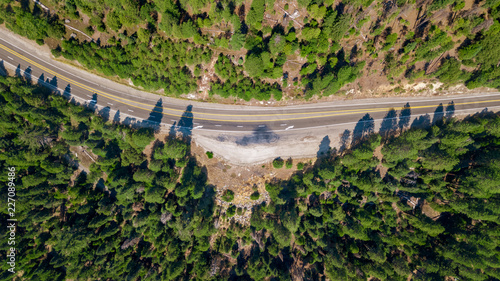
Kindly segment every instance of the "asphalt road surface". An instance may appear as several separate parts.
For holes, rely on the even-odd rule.
[[[406,114],[414,116],[433,114],[438,116],[451,116],[457,112],[466,111],[470,112],[500,107],[500,93],[486,93],[463,96],[442,96],[419,98],[391,98],[310,104],[299,106],[273,107],[258,107],[223,105],[166,98],[134,89],[122,90],[126,86],[101,78],[92,79],[95,75],[83,75],[84,71],[61,63],[31,51],[29,46],[20,44],[13,41],[0,38],[0,68],[15,69],[16,75],[29,77],[32,81],[58,88],[60,93],[82,104],[96,108],[102,112],[108,111],[115,113],[110,118],[141,120],[154,124],[161,122],[163,126],[173,125],[187,127],[200,131],[247,132],[264,128],[275,132],[292,130],[297,131],[331,125],[357,122],[369,114],[371,119],[400,118]]]

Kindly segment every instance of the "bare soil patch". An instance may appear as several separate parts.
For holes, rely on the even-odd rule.
[[[249,224],[252,206],[271,201],[265,187],[265,183],[274,180],[288,180],[297,170],[295,165],[299,162],[308,162],[305,160],[293,160],[293,168],[289,169],[284,168],[275,169],[271,163],[265,164],[242,166],[231,164],[216,155],[210,160],[206,154],[206,150],[194,143],[191,143],[191,153],[195,156],[198,163],[207,170],[208,184],[213,185],[217,192],[216,202],[224,211],[232,205],[242,209],[243,214],[232,217],[229,221],[234,220],[244,225]],[[230,190],[234,192],[234,199],[230,202],[226,202],[221,198],[225,190]],[[253,200],[249,197],[257,191],[260,196],[258,200]]]

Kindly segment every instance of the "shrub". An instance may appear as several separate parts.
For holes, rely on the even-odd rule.
[[[250,195],[251,200],[258,200],[260,197],[260,195],[258,191],[257,191]]]
[[[233,205],[227,209],[226,214],[229,217],[233,217],[235,215],[236,211],[236,206]]]
[[[285,167],[286,165],[286,169],[291,169],[293,166],[293,162],[291,158],[289,158],[286,162]]]
[[[276,158],[278,159],[273,160],[273,167],[277,169],[282,168],[284,164],[284,160],[280,158]]]
[[[213,152],[209,151],[207,151],[206,154],[209,159],[212,159],[213,157]]]
[[[297,169],[300,170],[302,170],[304,167],[304,163],[300,162],[297,164]]]
[[[226,190],[223,195],[222,198],[223,200],[227,202],[231,202],[234,198],[234,192],[231,190]]]

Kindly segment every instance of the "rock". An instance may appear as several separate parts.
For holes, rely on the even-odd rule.
[[[126,239],[122,245],[121,248],[122,250],[126,249],[131,246],[136,245],[141,239],[141,237],[137,237],[133,239]]]
[[[170,221],[172,217],[172,214],[168,212],[167,213],[163,213],[161,216],[160,221],[165,225],[167,221]]]

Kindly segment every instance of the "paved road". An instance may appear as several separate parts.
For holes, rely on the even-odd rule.
[[[25,46],[10,40],[0,39],[0,63],[6,68],[17,67],[16,74],[30,76],[35,81],[52,84],[61,92],[79,102],[113,112],[118,111],[122,120],[126,117],[139,120],[144,119],[152,123],[160,121],[165,125],[177,125],[186,126],[201,131],[209,130],[213,131],[236,132],[253,131],[263,129],[276,132],[289,130],[293,131],[302,130],[337,124],[345,124],[360,121],[367,113],[372,119],[396,118],[406,114],[416,116],[435,113],[439,116],[449,116],[461,111],[480,111],[486,108],[495,108],[500,106],[500,93],[488,93],[463,96],[443,96],[420,98],[389,98],[330,103],[311,104],[300,106],[276,107],[258,107],[221,105],[172,99],[132,89],[123,90],[124,86],[101,78],[97,79],[92,75],[82,75],[83,71],[32,52]]]

